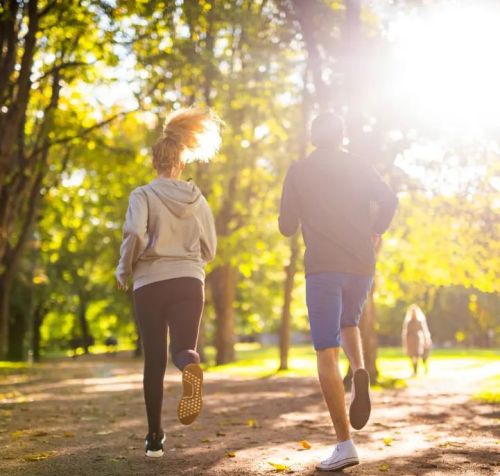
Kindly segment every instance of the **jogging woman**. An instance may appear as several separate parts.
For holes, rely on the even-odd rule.
[[[202,384],[203,376],[196,347],[200,321],[204,303],[204,268],[207,262],[213,259],[216,251],[216,235],[213,217],[207,201],[194,183],[180,180],[186,163],[195,160],[209,160],[217,151],[220,144],[219,119],[209,110],[191,108],[176,112],[167,119],[162,135],[153,147],[153,166],[158,176],[148,184],[137,188],[131,192],[124,228],[119,263],[115,273],[119,290],[128,290],[128,278],[132,276],[134,308],[144,351],[144,393],[148,424],[148,433],[145,440],[146,457],[159,457],[163,455],[164,432],[161,423],[164,377],[167,361],[167,332],[170,331],[171,353],[174,365],[182,371],[183,393],[177,411],[180,422],[186,425],[191,424],[200,413],[202,404]]]

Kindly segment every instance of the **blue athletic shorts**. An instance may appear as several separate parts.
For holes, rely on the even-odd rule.
[[[317,350],[340,346],[340,329],[346,327],[358,326],[362,310],[368,293],[372,286],[373,278],[338,272],[329,272],[307,275],[306,280],[306,297],[312,338],[314,347]]]

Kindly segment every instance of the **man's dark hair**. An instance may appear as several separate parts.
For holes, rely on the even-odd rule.
[[[344,136],[344,121],[340,116],[332,112],[326,112],[324,113],[320,113],[313,121],[311,127],[311,138],[312,144],[316,147],[324,146],[333,147],[339,147],[342,143]]]

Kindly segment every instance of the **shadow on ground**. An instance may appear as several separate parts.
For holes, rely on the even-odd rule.
[[[262,475],[275,473],[272,463],[288,466],[290,474],[313,475],[315,464],[327,455],[334,443],[331,426],[315,379],[277,376],[258,380],[227,379],[219,374],[206,374],[204,412],[192,427],[184,427],[176,420],[175,411],[180,389],[180,375],[172,369],[168,371],[165,388],[164,425],[167,434],[166,455],[158,461],[146,460],[143,455],[145,423],[140,362],[111,358],[107,360],[81,360],[48,364],[16,381],[15,375],[0,391],[6,403],[0,404],[1,473],[11,476],[116,475],[125,476],[166,474],[170,476],[199,475]],[[345,474],[368,475],[391,475],[494,474],[500,463],[496,452],[498,435],[498,408],[471,402],[467,395],[433,388],[428,393],[410,388],[402,390],[383,390],[374,394],[374,415],[368,427],[354,435],[364,464],[347,470]],[[313,446],[307,451],[299,444],[305,439]]]

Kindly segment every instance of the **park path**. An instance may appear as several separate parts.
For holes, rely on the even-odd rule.
[[[312,378],[274,376],[263,379],[235,379],[216,373],[206,373],[204,412],[192,427],[184,427],[176,421],[175,410],[179,391],[179,374],[173,369],[167,370],[164,423],[167,434],[166,456],[158,461],[146,460],[143,455],[144,417],[141,363],[125,358],[95,357],[46,363],[35,369],[0,379],[0,474],[11,476],[97,476],[272,475],[282,468],[281,474],[316,475],[315,463],[326,455],[333,443],[331,428],[316,380]],[[499,406],[476,403],[470,398],[482,379],[499,372],[494,363],[480,367],[464,368],[459,375],[452,373],[409,380],[408,389],[375,391],[372,419],[366,428],[354,434],[363,463],[344,472],[351,475],[500,475],[499,440]],[[306,440],[312,446],[306,450],[300,442]]]

